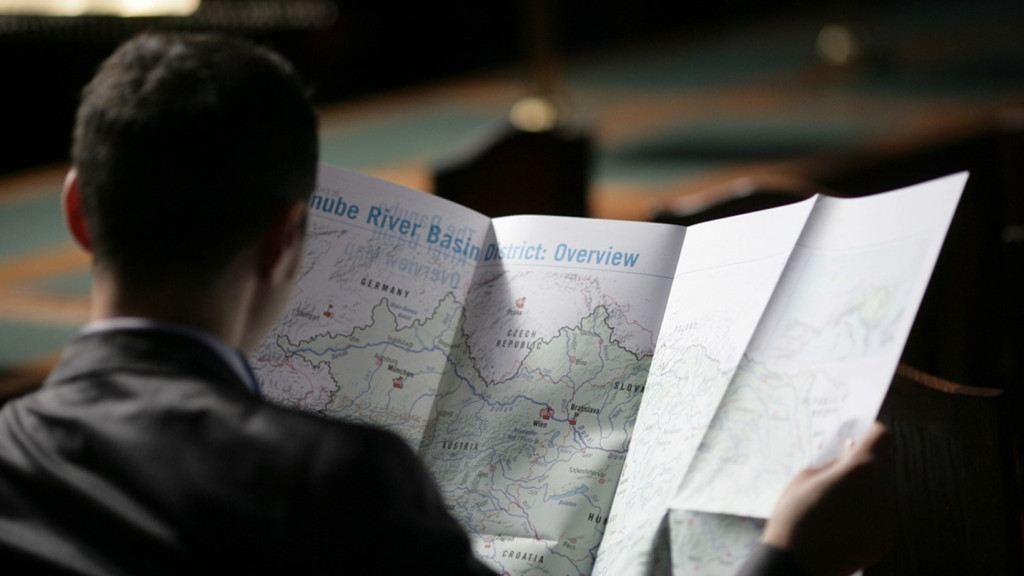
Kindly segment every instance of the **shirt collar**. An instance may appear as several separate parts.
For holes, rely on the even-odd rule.
[[[230,347],[221,340],[204,331],[185,325],[158,321],[146,318],[128,317],[118,317],[93,321],[85,325],[79,333],[83,335],[116,330],[145,330],[158,331],[180,335],[201,343],[213,351],[225,361],[254,394],[259,394],[259,384],[248,363],[243,353]]]

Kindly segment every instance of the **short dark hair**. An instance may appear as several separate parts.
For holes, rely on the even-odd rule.
[[[126,42],[102,63],[94,79],[85,87],[77,113],[72,146],[72,161],[78,170],[87,224],[95,255],[129,283],[152,284],[184,276],[203,284],[217,278],[223,267],[289,203],[308,199],[314,187],[318,154],[317,120],[306,89],[291,65],[277,53],[240,38],[214,34],[145,33]]]

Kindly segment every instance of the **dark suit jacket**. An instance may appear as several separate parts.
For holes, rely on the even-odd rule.
[[[446,510],[435,485],[414,453],[395,435],[370,428],[333,421],[271,405],[254,396],[221,358],[197,341],[171,333],[135,330],[96,333],[79,337],[66,348],[62,360],[39,391],[7,403],[0,411],[0,572],[16,575],[15,565],[33,565],[32,573],[44,573],[44,569],[100,574],[230,573],[451,574],[488,572],[470,554],[467,537]]]

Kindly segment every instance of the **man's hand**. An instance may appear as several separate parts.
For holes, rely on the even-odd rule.
[[[875,423],[858,445],[849,444],[841,455],[828,464],[801,472],[785,490],[766,526],[762,539],[763,543],[788,551],[811,576],[847,575],[881,559],[891,546],[895,536],[895,518],[890,435],[883,425]]]

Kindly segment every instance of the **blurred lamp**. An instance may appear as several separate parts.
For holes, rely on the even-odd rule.
[[[132,17],[175,16],[189,16],[199,8],[201,0],[0,0],[0,14],[9,14],[66,17],[84,15],[98,15]]]

